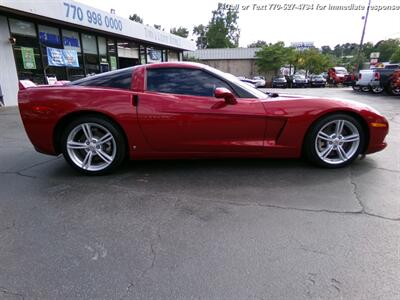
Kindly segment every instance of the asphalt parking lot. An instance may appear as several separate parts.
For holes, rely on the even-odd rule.
[[[300,160],[231,160],[155,161],[131,162],[113,175],[92,178],[78,175],[61,158],[46,156],[35,152],[24,131],[16,108],[0,109],[0,299],[382,299],[400,299],[400,98],[352,92],[349,88],[287,89],[286,93],[353,99],[369,104],[385,114],[390,121],[389,145],[386,150],[355,162],[352,167],[336,170],[318,169]]]

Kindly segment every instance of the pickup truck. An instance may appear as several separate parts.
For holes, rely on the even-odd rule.
[[[373,69],[370,69],[366,70],[360,70],[358,78],[358,80],[353,87],[354,90],[358,91],[360,90],[364,92],[367,92],[371,90],[370,85],[369,85],[371,80],[372,80],[374,75],[374,71]],[[384,89],[380,90],[383,91],[383,90]]]
[[[395,80],[394,76],[396,76],[398,70],[400,70],[400,66],[398,65],[390,65],[383,68],[378,68],[374,70],[373,78],[372,79],[369,84],[371,88],[371,89],[374,93],[379,91],[380,92],[384,90],[392,94],[396,94],[396,90],[393,85],[393,80]]]
[[[342,67],[333,67],[328,70],[328,75],[327,82],[334,85],[341,84],[345,86],[352,86],[354,83],[355,77],[354,79],[354,74],[349,74],[349,73],[346,68]]]

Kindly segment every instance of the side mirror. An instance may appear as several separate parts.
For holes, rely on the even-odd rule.
[[[236,98],[235,97],[232,93],[231,91],[226,88],[218,87],[220,88],[216,88],[214,93],[216,98],[223,99],[224,99],[227,104],[236,104],[237,102]]]

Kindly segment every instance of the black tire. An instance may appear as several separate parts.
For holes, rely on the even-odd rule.
[[[359,121],[355,118],[349,115],[345,114],[333,114],[323,117],[315,122],[309,130],[304,140],[303,150],[306,157],[310,162],[318,166],[326,168],[339,168],[347,166],[351,164],[361,153],[363,151],[366,140],[366,135],[362,126]],[[353,124],[358,131],[359,135],[359,142],[358,146],[354,143],[354,153],[345,161],[338,163],[329,163],[321,159],[317,152],[317,136],[321,129],[328,124],[337,120],[342,120],[347,121]],[[332,154],[339,155],[338,150],[332,150]]]
[[[394,86],[396,85],[391,84],[389,90],[391,95],[398,96],[400,96],[400,87],[398,86]]]
[[[371,90],[369,86],[363,86],[360,88],[362,92],[370,92]]]
[[[371,87],[371,92],[375,94],[379,94],[383,93],[385,89],[384,88],[375,86],[376,87]]]
[[[120,166],[126,157],[127,153],[126,141],[124,136],[119,127],[113,122],[104,117],[93,115],[86,115],[75,119],[66,126],[61,138],[61,147],[63,155],[67,162],[76,170],[81,173],[88,175],[100,175],[109,174]],[[72,150],[78,155],[71,155],[71,148],[68,152],[67,144],[68,140],[75,131],[78,135],[80,129],[76,129],[83,125],[81,124],[91,124],[97,131],[94,131],[93,140],[96,139],[95,134],[98,131],[102,129],[111,134],[112,138],[110,142],[104,143],[104,150],[102,145],[96,146],[96,148],[100,146],[99,151],[101,150],[105,153],[108,146],[112,151],[112,155],[108,156],[113,158],[108,161],[104,160],[102,164],[107,165],[101,168],[101,156],[95,153],[95,148],[93,145],[92,150],[88,150],[89,146],[85,149],[76,149]],[[89,166],[92,162],[92,158],[96,158],[100,165],[99,169],[93,170],[85,169],[83,166],[79,166],[76,161],[78,156],[82,153],[81,158],[87,154],[92,151]],[[80,133],[82,145],[85,138],[83,129]],[[88,143],[87,138],[85,143]]]
[[[361,89],[362,88],[358,85],[352,85],[353,90],[356,91],[360,91]]]

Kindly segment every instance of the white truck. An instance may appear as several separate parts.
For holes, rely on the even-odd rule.
[[[373,79],[374,74],[374,70],[373,69],[370,69],[366,70],[360,70],[359,73],[358,80],[353,87],[353,89],[358,91],[360,90],[364,92],[367,92],[371,90],[370,83]]]

